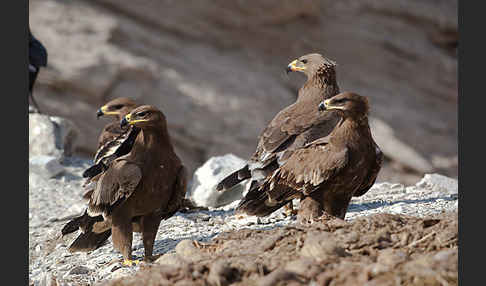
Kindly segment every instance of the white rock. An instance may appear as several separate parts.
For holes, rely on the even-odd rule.
[[[66,119],[58,117],[52,117],[41,114],[33,113],[29,115],[29,156],[44,155],[58,157],[67,156],[71,156],[74,148],[78,131],[74,124],[70,121]]]
[[[49,272],[45,272],[41,274],[41,277],[38,284],[36,285],[43,286],[55,286],[59,284],[56,282],[56,278]]]
[[[58,157],[51,156],[45,155],[38,155],[29,158],[29,173],[34,173],[45,178],[52,178],[64,172],[64,167],[60,163]]]
[[[249,183],[248,181],[240,183],[231,189],[225,192],[218,192],[215,188],[218,183],[228,175],[241,168],[246,164],[246,161],[232,154],[227,154],[223,156],[212,157],[196,170],[193,177],[191,190],[187,196],[191,198],[198,206],[213,207],[219,207],[230,203],[236,200],[241,199],[246,188]]]
[[[113,271],[108,277],[110,279],[115,279],[124,277],[135,273],[133,273],[134,270],[126,267],[122,267]],[[135,268],[139,268],[139,266],[131,266],[135,269]]]
[[[66,220],[79,216],[83,214],[86,208],[86,204],[85,202],[82,202],[71,205],[61,216],[59,216],[56,218],[59,220]]]
[[[452,178],[448,177],[438,174],[427,174],[415,185],[418,187],[430,189],[434,191],[444,192],[450,195],[458,195],[458,181]]]

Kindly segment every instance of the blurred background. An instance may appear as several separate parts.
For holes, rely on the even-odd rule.
[[[258,135],[278,111],[295,101],[298,90],[306,78],[298,73],[285,74],[284,70],[291,60],[308,53],[317,52],[337,62],[337,78],[341,91],[352,91],[368,97],[371,105],[370,118],[373,136],[386,155],[386,161],[377,180],[413,184],[425,173],[435,172],[457,178],[458,171],[457,142],[457,106],[458,96],[457,73],[457,1],[442,0],[348,1],[269,0],[263,1],[140,0],[134,1],[102,0],[29,0],[29,22],[32,32],[48,49],[48,67],[40,70],[33,94],[42,112],[71,119],[80,130],[76,147],[76,155],[90,159],[95,151],[98,134],[109,119],[96,120],[96,109],[115,97],[130,97],[141,103],[155,105],[166,114],[176,151],[191,173],[212,156],[232,153],[247,160],[255,149]]]

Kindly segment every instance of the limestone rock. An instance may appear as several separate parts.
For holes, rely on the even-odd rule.
[[[68,119],[35,113],[29,113],[29,156],[44,155],[60,158],[66,156],[71,156],[76,145],[76,141],[78,134],[77,127]]]
[[[175,248],[176,254],[178,255],[183,259],[189,261],[195,261],[203,259],[205,256],[195,245],[194,241],[193,240],[185,239],[178,243],[176,247]]]
[[[179,254],[175,253],[166,253],[153,262],[156,264],[163,265],[182,266],[188,263],[187,261],[182,258]]]
[[[301,250],[301,256],[314,258],[318,261],[326,260],[330,257],[343,257],[347,255],[346,251],[339,244],[333,237],[330,233],[326,232],[318,233],[312,233],[312,232],[308,234],[303,246]]]
[[[444,192],[450,195],[456,195],[457,197],[458,191],[458,180],[451,178],[438,174],[426,174],[416,185],[417,187],[426,188],[436,191]]]
[[[52,178],[64,172],[64,167],[60,163],[59,158],[52,156],[42,155],[38,155],[29,158],[29,174],[32,173],[47,178]]]
[[[49,272],[44,272],[41,276],[38,286],[57,286],[60,284],[58,284],[55,276],[54,276]]]
[[[89,272],[93,271],[93,270],[81,265],[77,265],[79,266],[76,266],[69,271],[67,275],[81,275],[91,273]]]
[[[188,195],[198,206],[211,207],[219,207],[230,203],[237,200],[241,199],[249,183],[248,180],[237,185],[230,190],[223,192],[218,192],[215,188],[218,183],[228,175],[241,168],[246,164],[246,161],[232,154],[227,154],[223,156],[212,157],[199,168],[195,172],[193,177],[191,190]]]

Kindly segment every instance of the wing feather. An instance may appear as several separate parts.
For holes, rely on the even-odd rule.
[[[287,201],[298,192],[308,195],[315,190],[321,185],[335,176],[346,167],[349,160],[349,153],[347,148],[343,148],[338,150],[332,150],[326,145],[314,145],[305,149],[296,150],[288,160],[282,166],[277,169],[272,177],[267,178],[260,188],[263,191],[267,192],[270,199],[279,202]],[[273,185],[273,189],[269,187]]]
[[[136,189],[142,177],[141,169],[135,164],[123,159],[118,159],[101,175],[92,194],[88,207],[88,212],[90,216],[99,215],[100,213],[111,212],[112,207],[117,203],[125,200],[131,196]]]

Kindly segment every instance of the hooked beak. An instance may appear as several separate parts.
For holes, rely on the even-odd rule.
[[[97,118],[98,119],[100,119],[98,118],[104,115],[104,114],[101,108],[99,109],[98,109],[96,114]]]
[[[332,105],[331,103],[331,99],[327,99],[319,104],[319,110],[325,110],[329,110],[336,109],[342,110],[345,108],[342,106]],[[321,105],[322,105],[323,105],[322,108]]]
[[[305,70],[306,69],[304,65],[298,60],[296,59],[290,63],[289,64],[286,69],[287,74],[288,73],[292,71],[301,71],[301,72]]]
[[[130,122],[131,114],[127,114],[120,122],[120,127],[122,128],[126,127],[129,123]]]
[[[97,112],[97,118],[98,118],[105,115],[119,115],[120,112],[118,111],[108,111],[108,107],[105,105],[106,106],[102,106]]]

